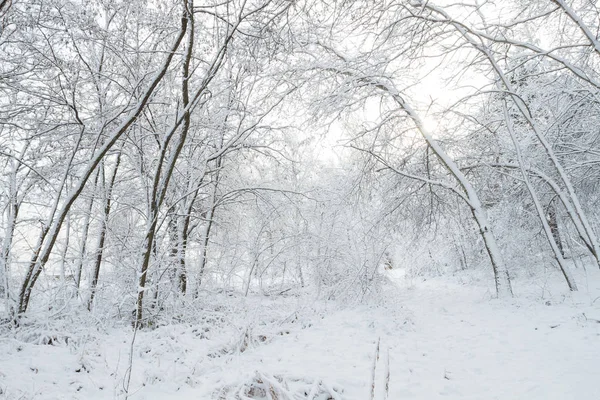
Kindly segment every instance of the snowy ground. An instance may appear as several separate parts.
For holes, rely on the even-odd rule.
[[[262,388],[269,387],[272,393],[293,393],[296,398],[370,399],[374,352],[380,337],[382,357],[389,348],[390,366],[389,399],[563,399],[600,400],[598,372],[600,363],[600,291],[585,286],[579,294],[571,295],[545,281],[536,280],[514,286],[520,297],[505,301],[491,299],[489,287],[471,278],[408,280],[391,275],[395,283],[387,288],[380,305],[345,307],[335,303],[301,303],[299,299],[230,298],[224,306],[215,301],[197,312],[204,317],[195,322],[174,323],[154,330],[138,332],[135,340],[129,399],[186,399],[269,398]],[[101,399],[124,398],[123,388],[128,369],[132,329],[124,327],[105,329],[88,327],[75,330],[68,343],[51,326],[43,333],[25,331],[0,339],[0,399]],[[54,336],[53,345],[32,344],[46,341]],[[376,370],[386,369],[382,360]]]

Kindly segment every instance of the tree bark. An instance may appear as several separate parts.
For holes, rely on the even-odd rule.
[[[101,166],[102,179],[104,190],[104,211],[99,233],[98,243],[96,251],[96,256],[93,268],[92,279],[90,286],[90,296],[87,307],[89,311],[91,311],[96,293],[97,289],[104,250],[108,226],[108,221],[112,204],[112,195],[115,182],[121,159],[121,153],[119,151],[111,177],[107,185],[104,172],[105,167],[104,162]]]
[[[192,55],[194,40],[194,28],[193,13],[191,9],[191,4],[186,4],[185,16],[183,19],[188,37],[186,53],[183,66],[182,95],[184,108],[183,125],[179,139],[165,166],[163,176],[163,163],[166,158],[169,144],[176,130],[176,126],[168,133],[162,144],[162,148],[154,178],[151,198],[149,208],[149,225],[147,231],[138,288],[138,294],[136,302],[136,316],[135,323],[138,328],[142,325],[143,317],[143,302],[146,285],[148,270],[150,265],[151,255],[155,240],[158,218],[158,214],[164,200],[175,165],[186,139],[190,124],[189,93],[190,64]]]
[[[79,256],[76,267],[76,271],[75,282],[78,290],[80,286],[83,269],[83,267],[86,255],[86,250],[92,211],[93,207],[95,192],[98,184],[99,174],[100,169],[103,169],[103,164],[98,171],[97,169],[95,176],[91,196],[88,203],[86,213],[84,217],[83,227],[83,231],[80,246],[79,252]]]

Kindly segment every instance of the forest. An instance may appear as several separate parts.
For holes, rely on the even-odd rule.
[[[598,399],[597,371],[600,361],[600,9],[591,0],[0,0],[0,399],[264,399],[268,400],[501,399]]]

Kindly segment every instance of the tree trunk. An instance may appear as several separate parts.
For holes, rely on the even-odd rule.
[[[577,291],[577,285],[563,256],[562,247],[559,248],[560,238],[557,241],[549,224],[540,201],[534,188],[530,181],[528,173],[524,163],[519,144],[515,135],[506,104],[504,101],[503,106],[504,116],[508,131],[514,146],[517,160],[523,177],[524,182],[535,206],[539,219],[543,227],[545,235],[552,250],[554,257],[557,262],[570,290]]]
[[[10,306],[10,280],[12,245],[18,215],[20,206],[17,191],[17,187],[16,180],[19,167],[13,159],[11,162],[13,168],[10,175],[9,192],[9,203],[6,209],[6,222],[2,244],[0,251],[0,298],[5,298],[7,306],[6,310],[9,312]]]
[[[187,19],[182,17],[182,25],[179,34],[161,67],[142,96],[140,101],[121,125],[115,131],[110,138],[92,158],[81,173],[81,177],[71,194],[67,197],[56,218],[51,218],[51,225],[43,227],[38,244],[32,256],[27,273],[22,285],[19,298],[18,315],[26,312],[28,307],[32,290],[41,272],[48,260],[52,251],[62,224],[76,199],[79,197],[92,173],[106,154],[129,128],[142,112],[158,85],[165,75],[172,60],[187,30]],[[44,240],[48,234],[48,240]]]
[[[164,200],[175,165],[186,139],[190,123],[189,92],[190,62],[191,62],[194,39],[194,29],[193,12],[189,9],[189,4],[186,3],[186,15],[183,19],[188,37],[186,53],[183,65],[182,90],[183,106],[184,106],[183,125],[179,139],[165,166],[163,175],[163,165],[171,139],[175,133],[176,127],[173,128],[167,135],[162,145],[163,146],[155,174],[149,210],[149,226],[146,234],[143,258],[139,280],[137,301],[136,302],[136,318],[135,323],[137,327],[141,326],[143,318],[143,301],[151,255],[155,239],[159,210]]]
[[[71,228],[70,224],[71,218],[69,214],[66,219],[65,230],[65,241],[63,249],[61,256],[61,261],[60,274],[61,286],[65,283],[66,262],[68,256],[68,252],[70,240]]]
[[[108,226],[108,220],[112,203],[112,195],[115,182],[121,159],[121,152],[119,152],[117,157],[112,175],[107,185],[104,172],[105,166],[103,162],[100,169],[102,176],[102,180],[104,191],[104,211],[101,223],[95,260],[93,268],[92,279],[90,286],[90,296],[87,307],[89,311],[91,311],[96,293],[103,256],[104,249]]]
[[[552,233],[552,235],[563,258],[565,255],[564,249],[560,233],[558,222],[556,205],[554,201],[551,201],[547,208],[547,217],[548,223]]]
[[[209,242],[215,214],[216,208],[217,207],[216,200],[221,162],[221,158],[219,158],[217,162],[217,169],[216,176],[208,212],[207,213],[207,223],[202,236],[202,241],[201,256],[200,267],[196,287],[196,296],[198,295],[207,263],[207,255]]]
[[[86,255],[86,249],[93,206],[95,193],[98,183],[99,176],[100,170],[104,168],[103,164],[96,172],[96,174],[92,188],[92,192],[87,207],[86,213],[84,217],[83,227],[83,231],[80,246],[79,252],[79,256],[75,270],[76,270],[75,282],[78,290],[80,287],[81,279],[82,275],[84,262]]]

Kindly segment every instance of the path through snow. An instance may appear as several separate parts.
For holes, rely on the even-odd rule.
[[[598,373],[600,366],[600,300],[595,301],[591,293],[546,298],[525,296],[507,301],[492,300],[486,288],[436,279],[408,285],[403,279],[396,279],[397,285],[388,287],[383,305],[351,307],[295,305],[288,310],[269,298],[256,300],[239,315],[238,326],[203,332],[200,326],[171,325],[138,334],[135,347],[131,399],[194,399],[229,398],[259,375],[287,380],[290,390],[300,394],[318,380],[338,393],[340,399],[370,399],[371,368],[377,339],[381,338],[382,348],[389,348],[391,373],[389,399],[416,399],[541,400],[562,399],[600,400]],[[3,338],[0,343],[0,386],[6,398],[66,399],[121,398],[131,331],[121,327],[76,348],[36,345]]]
[[[600,365],[600,323],[589,318],[598,318],[599,308],[591,306],[589,301],[578,304],[572,296],[557,304],[550,300],[532,302],[522,299],[507,301],[491,300],[481,290],[436,281],[432,283],[425,282],[400,295],[400,302],[410,311],[413,324],[413,331],[402,331],[395,337],[389,338],[392,362],[391,399],[545,399],[600,399],[598,372]]]

